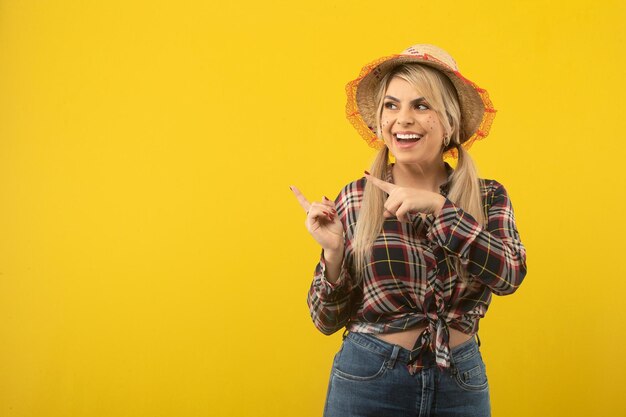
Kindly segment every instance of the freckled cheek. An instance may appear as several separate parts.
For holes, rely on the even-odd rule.
[[[383,138],[386,143],[389,139],[389,134],[388,130],[390,125],[391,120],[382,119],[381,122],[381,129],[383,134]]]

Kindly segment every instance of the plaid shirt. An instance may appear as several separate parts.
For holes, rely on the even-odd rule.
[[[322,333],[329,335],[344,327],[350,332],[391,333],[427,325],[426,329],[420,334],[412,351],[409,371],[413,374],[424,366],[423,353],[429,350],[435,353],[436,364],[442,369],[450,366],[449,326],[468,334],[477,333],[479,319],[485,316],[492,294],[503,295],[511,294],[518,288],[526,274],[526,253],[516,228],[513,209],[505,188],[495,180],[480,179],[484,212],[488,219],[487,227],[483,227],[471,216],[447,198],[450,176],[454,170],[446,163],[448,180],[439,191],[446,199],[439,215],[429,214],[424,219],[418,214],[409,214],[410,223],[401,223],[394,217],[385,219],[382,231],[374,242],[366,264],[364,279],[359,286],[354,285],[353,253],[352,242],[366,181],[364,177],[347,184],[335,199],[335,206],[345,233],[345,250],[339,278],[334,284],[327,281],[324,274],[326,268],[323,248],[307,298],[307,301],[314,324]],[[468,283],[457,276],[455,258],[459,258],[462,266],[470,275]],[[393,182],[390,168],[386,180]]]

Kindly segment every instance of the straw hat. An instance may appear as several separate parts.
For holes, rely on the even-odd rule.
[[[410,47],[398,54],[382,57],[364,66],[361,70],[359,77],[349,82],[346,86],[347,99],[346,116],[370,147],[381,149],[385,146],[384,141],[376,136],[376,104],[374,100],[377,86],[386,73],[401,63],[414,62],[429,66],[438,70],[448,77],[456,89],[460,104],[461,112],[462,143],[465,149],[469,149],[475,140],[483,138],[487,136],[496,112],[486,91],[468,79],[461,75],[453,58],[444,50],[433,45],[425,44],[418,44]],[[457,152],[455,148],[451,148],[443,155],[457,157]]]

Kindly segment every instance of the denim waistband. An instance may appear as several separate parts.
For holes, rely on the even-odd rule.
[[[344,341],[347,337],[351,341],[374,353],[379,354],[387,358],[393,358],[395,355],[397,361],[407,364],[409,361],[411,351],[401,346],[393,344],[378,338],[374,335],[369,333],[353,332],[344,332]],[[479,345],[476,340],[477,334],[468,340],[450,349],[450,353],[453,359],[459,360],[472,354],[479,349]],[[433,352],[425,352],[424,361],[424,366],[435,366],[435,360]]]

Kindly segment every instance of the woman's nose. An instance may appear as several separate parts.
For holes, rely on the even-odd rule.
[[[412,116],[409,110],[406,110],[402,109],[399,113],[398,112],[397,123],[403,125],[412,124],[414,121]]]

